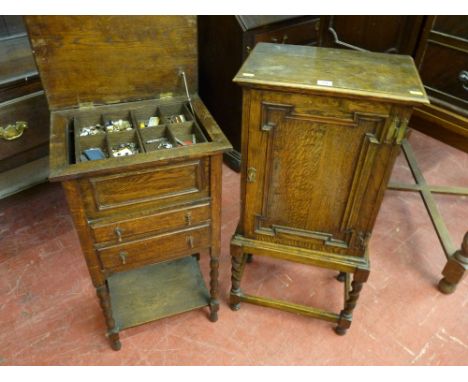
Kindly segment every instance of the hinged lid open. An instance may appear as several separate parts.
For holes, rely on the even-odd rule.
[[[51,110],[69,108],[92,104],[97,105],[126,102],[144,99],[158,98],[162,95],[171,93],[175,96],[186,94],[181,71],[185,72],[190,92],[197,92],[197,37],[196,16],[25,16],[31,43],[42,82]]]

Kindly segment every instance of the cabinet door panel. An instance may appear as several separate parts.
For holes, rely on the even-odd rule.
[[[366,235],[365,228],[371,218],[370,214],[363,218],[360,214],[365,199],[375,201],[375,195],[366,195],[370,182],[382,181],[383,172],[375,171],[381,144],[386,143],[390,122],[389,113],[374,114],[357,110],[347,110],[345,101],[336,114],[349,116],[338,118],[303,112],[307,107],[300,102],[309,102],[300,96],[294,98],[277,96],[267,96],[264,100],[253,103],[251,113],[247,167],[246,199],[248,226],[246,234],[260,240],[281,240],[292,245],[320,249],[325,245],[337,249],[349,249],[359,244],[359,237]],[[328,103],[324,96],[323,103]],[[319,102],[321,97],[314,99]]]

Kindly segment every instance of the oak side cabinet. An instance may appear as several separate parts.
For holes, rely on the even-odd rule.
[[[242,301],[302,314],[336,323],[336,334],[345,334],[351,323],[353,311],[363,284],[367,280],[370,269],[367,246],[392,168],[414,106],[429,103],[412,58],[405,56],[278,44],[260,43],[251,53],[234,79],[243,89],[242,163],[241,172],[241,217],[237,230],[231,241],[232,269],[231,309],[238,310]],[[345,299],[343,311],[337,313],[245,293],[241,290],[241,280],[248,256],[266,256],[339,271],[345,286]]]
[[[120,350],[119,331],[182,312],[209,306],[211,321],[217,321],[218,301],[218,258],[220,250],[221,182],[222,156],[231,146],[197,95],[197,70],[196,17],[192,16],[27,16],[26,21],[31,42],[51,113],[50,158],[50,180],[62,183],[92,281],[97,293],[105,318],[112,349]],[[200,252],[210,253],[210,291],[206,288],[198,263]]]

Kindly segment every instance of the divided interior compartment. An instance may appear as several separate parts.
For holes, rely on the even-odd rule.
[[[118,157],[113,155],[113,150],[124,149],[126,143],[132,144],[129,148],[134,154],[125,150],[118,156],[133,155],[146,152],[192,145],[197,143],[208,142],[206,135],[191,112],[186,102],[161,104],[155,103],[141,106],[131,111],[125,108],[117,111],[100,113],[95,110],[85,115],[83,111],[70,122],[70,133],[74,138],[74,143],[69,145],[72,153],[74,148],[74,164],[86,160],[82,151],[91,148],[100,148],[107,158]],[[128,121],[130,129],[118,131],[107,131],[106,126],[110,121]],[[81,136],[83,128],[99,125],[105,127],[102,132],[97,132],[92,135]],[[150,117],[158,117],[158,125],[149,127]],[[182,118],[172,118],[170,117],[184,115],[185,122],[176,122]]]
[[[169,125],[169,129],[174,138],[178,146],[187,146],[208,141],[199,126],[193,121],[189,122],[174,124]]]
[[[154,127],[147,127],[143,129],[139,129],[142,139],[144,145],[147,152],[156,150],[172,148],[177,146],[176,142],[167,125],[161,125]],[[173,147],[165,147],[164,144],[169,143]]]
[[[138,130],[132,129],[133,130],[110,133],[107,134],[107,142],[109,150],[109,156],[112,157],[128,156],[123,153],[119,156],[114,150],[125,149],[125,144],[130,144],[129,150],[135,153],[127,155],[134,155],[138,153],[144,152],[144,149],[137,131]]]
[[[109,157],[109,153],[105,134],[98,134],[100,135],[95,135],[83,137],[80,137],[79,144],[74,148],[77,148],[76,158],[76,162],[87,161],[84,151],[88,149],[95,148],[100,148],[104,154],[107,159]]]
[[[178,103],[176,104],[160,105],[159,109],[162,117],[161,123],[166,124],[174,124],[192,121],[194,119],[192,114],[187,107],[186,103]],[[179,119],[180,114],[184,117],[185,121]]]
[[[160,125],[163,123],[161,113],[160,108],[152,105],[133,111],[134,118],[138,127],[142,129],[149,127],[150,118],[157,117],[158,121],[157,125],[151,127],[155,127]]]
[[[135,123],[133,114],[129,111],[127,110],[123,110],[121,111],[110,113],[105,113],[102,115],[102,119],[106,128],[106,130],[108,134],[112,134],[125,131],[131,131],[129,130],[116,130],[114,131],[110,130],[109,131],[107,126],[111,124],[111,122],[126,121],[130,123],[129,129],[135,129]]]
[[[84,154],[84,150],[91,148],[100,148],[107,158],[109,155],[105,138],[106,136],[105,130],[100,131],[93,135],[81,136],[83,129],[98,125],[103,126],[103,120],[101,114],[90,114],[88,115],[83,115],[78,117],[74,117],[72,122],[74,131],[74,140],[75,162],[85,161],[88,159],[83,159]]]
[[[74,118],[75,136],[82,138],[82,134],[86,128],[94,127],[98,124],[104,128],[101,130],[94,130],[96,131],[95,135],[105,135],[105,131],[103,118],[101,114],[91,114],[89,115],[82,115]],[[92,134],[90,134],[85,136],[89,136]]]

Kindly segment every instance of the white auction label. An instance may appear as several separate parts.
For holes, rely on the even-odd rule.
[[[317,85],[326,86],[333,86],[333,81],[323,80],[317,80]]]

